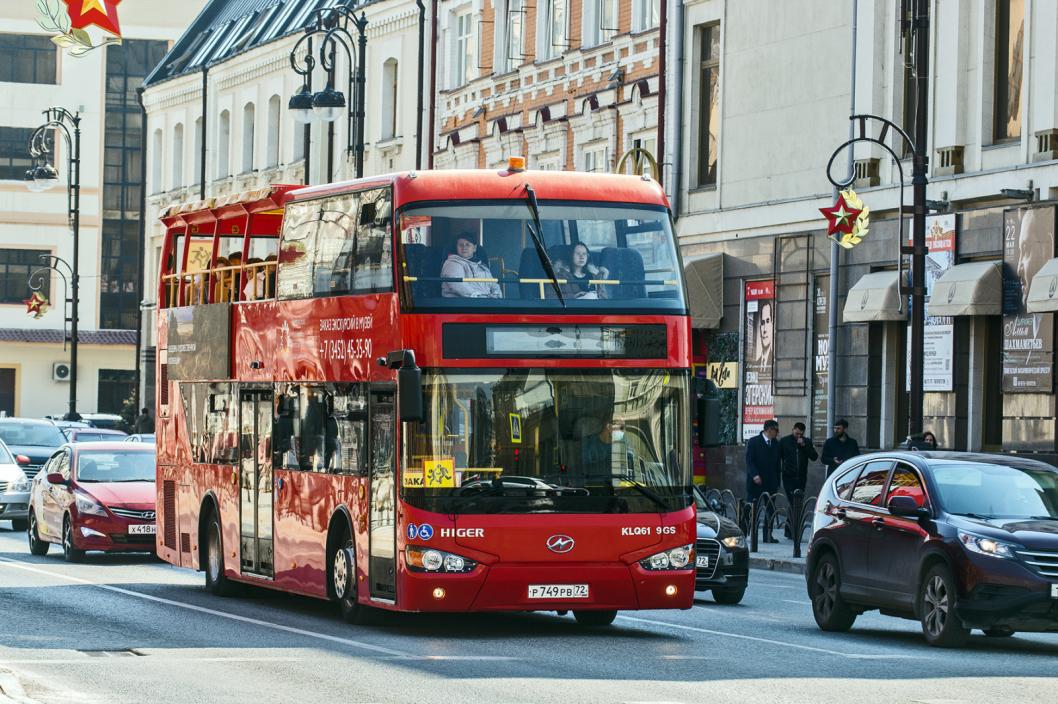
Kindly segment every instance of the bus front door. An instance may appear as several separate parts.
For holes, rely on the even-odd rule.
[[[369,576],[370,593],[372,598],[384,600],[395,600],[395,559],[396,555],[395,486],[394,456],[396,447],[394,389],[390,388],[372,390],[369,404],[370,418],[370,489]]]
[[[243,388],[240,393],[240,536],[242,573],[268,577],[273,577],[273,487],[271,445],[273,391],[269,389]]]

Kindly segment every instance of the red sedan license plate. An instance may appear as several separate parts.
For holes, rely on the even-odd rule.
[[[127,532],[131,535],[152,535],[156,534],[156,524],[146,524],[142,525],[130,525]]]

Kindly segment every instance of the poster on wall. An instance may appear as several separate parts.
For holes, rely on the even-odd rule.
[[[814,317],[813,325],[814,335],[813,360],[813,383],[811,437],[821,442],[830,435],[827,425],[827,406],[829,367],[829,310],[828,306],[829,284],[829,275],[815,278]]]
[[[760,433],[765,421],[774,417],[772,380],[774,352],[774,281],[754,281],[745,283],[745,303],[743,405],[742,432],[744,441]]]
[[[953,367],[954,347],[954,319],[949,316],[929,316],[929,303],[936,280],[955,264],[956,242],[956,218],[955,213],[926,217],[926,244],[928,251],[926,258],[926,314],[924,327],[923,390],[927,392],[950,391],[954,389]],[[910,357],[911,335],[909,324],[907,338],[907,390],[910,391]]]
[[[1026,302],[1030,282],[1045,262],[1054,256],[1055,244],[1055,206],[1036,208],[1022,208],[1005,211],[1003,231],[1004,256],[1003,261],[1003,344],[1002,387],[1004,393],[1050,393],[1053,386],[1054,336],[1052,314],[1035,314],[1026,312]]]

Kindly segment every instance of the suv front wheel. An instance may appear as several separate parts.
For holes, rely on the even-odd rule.
[[[956,613],[957,589],[951,571],[946,565],[938,564],[930,569],[920,587],[919,602],[922,630],[927,641],[930,645],[938,647],[959,647],[965,644],[969,637],[970,633]]]

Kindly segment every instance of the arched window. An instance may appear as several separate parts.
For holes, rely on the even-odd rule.
[[[227,178],[230,174],[230,167],[231,119],[230,113],[227,109],[221,112],[218,127],[217,154],[217,168],[216,177],[219,179]]]
[[[280,121],[281,111],[281,100],[278,95],[274,95],[269,99],[268,108],[267,144],[266,167],[274,167],[279,164],[280,144],[280,135],[281,125]]]
[[[200,115],[195,122],[194,149],[194,172],[191,176],[191,182],[196,184],[200,182],[202,174],[203,156],[204,124],[203,118]]]
[[[164,145],[163,142],[163,133],[162,129],[158,128],[153,133],[151,160],[151,187],[153,193],[161,193],[164,189],[162,178],[163,154]]]
[[[172,188],[180,188],[184,186],[184,175],[183,171],[184,163],[184,128],[182,123],[178,123],[174,128],[173,141],[172,182]]]
[[[383,64],[382,81],[381,132],[379,137],[384,140],[396,137],[398,81],[398,61],[394,58],[390,58]]]
[[[241,171],[245,173],[253,171],[254,167],[255,127],[255,105],[251,102],[245,105],[243,111],[242,154],[242,166]]]

